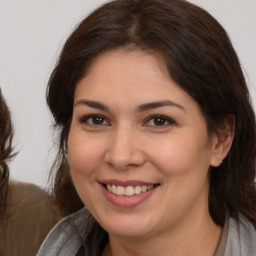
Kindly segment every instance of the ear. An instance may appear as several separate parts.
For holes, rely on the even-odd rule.
[[[210,165],[213,167],[217,167],[220,165],[227,155],[231,147],[233,141],[235,128],[235,116],[230,114],[226,116],[225,117],[217,132],[212,136],[211,146],[212,150],[212,152],[210,160]]]

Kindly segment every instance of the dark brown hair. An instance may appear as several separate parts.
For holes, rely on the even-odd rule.
[[[94,58],[105,51],[122,47],[128,49],[138,49],[161,55],[171,78],[195,100],[200,106],[207,123],[209,134],[220,132],[233,125],[228,123],[230,115],[235,117],[235,129],[227,132],[234,132],[234,139],[230,151],[220,167],[210,169],[209,211],[216,224],[223,225],[225,216],[225,209],[229,209],[230,215],[238,219],[238,213],[245,214],[256,227],[256,195],[254,182],[256,161],[255,146],[256,139],[255,122],[255,114],[251,104],[247,86],[240,65],[239,60],[226,32],[220,24],[206,11],[192,4],[182,0],[117,0],[105,4],[92,13],[78,25],[65,44],[61,53],[57,64],[49,80],[47,99],[49,107],[55,119],[55,124],[59,129],[60,133],[59,142],[59,152],[54,167],[56,171],[53,193],[64,216],[84,206],[76,193],[69,174],[69,168],[65,157],[66,151],[66,144],[72,117],[74,90],[77,83],[83,77]]]
[[[11,119],[10,113],[7,105],[2,94],[1,89],[0,90],[0,217],[4,214],[6,206],[7,195],[8,189],[9,176],[8,161],[12,158],[14,154],[12,154],[13,150],[12,146],[13,132],[12,124]]]

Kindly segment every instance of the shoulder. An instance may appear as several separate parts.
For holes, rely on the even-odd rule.
[[[6,214],[0,220],[0,249],[4,255],[9,255],[10,253],[24,255],[35,255],[44,239],[50,230],[57,221],[56,212],[50,200],[47,192],[41,188],[33,184],[20,182],[11,181],[9,187],[7,202]]]
[[[234,219],[235,218],[230,217],[229,221],[228,234],[225,256],[247,256],[256,255],[256,230],[252,223],[244,216],[240,214],[238,220]]]
[[[60,221],[55,226],[50,232],[46,238],[39,251],[37,256],[48,256],[46,255],[58,256],[75,255],[82,243],[86,228],[85,229],[86,223],[86,216],[87,216],[85,207],[77,212],[68,216]]]
[[[24,195],[26,199],[28,195],[30,200],[32,198],[42,197],[44,197],[43,198],[47,196],[47,192],[41,188],[33,184],[29,183],[21,182],[17,182],[11,181],[9,185],[10,193],[10,197],[11,195],[12,199],[17,201],[19,197],[24,198]]]
[[[7,221],[13,223],[22,222],[26,225],[39,225],[41,229],[46,229],[47,234],[51,227],[55,224],[57,219],[55,210],[47,192],[43,189],[33,184],[26,183],[20,182],[11,182],[10,184],[8,200],[8,206],[6,210],[7,215],[8,219]]]

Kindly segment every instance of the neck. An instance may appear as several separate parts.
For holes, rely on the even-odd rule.
[[[129,255],[140,256],[144,255],[151,256],[157,255],[162,256],[195,256],[193,255],[202,256],[213,256],[217,248],[221,234],[221,228],[214,223],[209,214],[207,208],[207,213],[196,217],[191,215],[189,220],[182,221],[178,227],[172,227],[167,232],[157,236],[156,235],[142,238],[130,238],[116,237],[110,234],[109,235],[109,244],[107,245],[103,254],[105,256],[131,256]]]

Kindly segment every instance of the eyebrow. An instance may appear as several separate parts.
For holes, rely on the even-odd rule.
[[[185,108],[182,106],[172,101],[168,100],[162,100],[164,101],[160,101],[147,103],[141,105],[137,108],[137,112],[141,112],[154,109],[156,108],[168,106],[176,107],[184,111],[185,111]]]
[[[176,107],[184,111],[185,111],[185,108],[182,106],[172,101],[168,100],[162,100],[164,101],[159,101],[146,103],[138,106],[136,110],[138,112],[142,112],[150,110],[161,107],[169,106]],[[79,105],[85,105],[100,110],[109,112],[110,110],[107,106],[99,102],[95,101],[94,101],[83,99],[79,100],[74,104],[74,108],[75,107]]]
[[[79,105],[86,105],[90,107],[95,108],[100,110],[109,112],[109,108],[105,105],[99,102],[95,101],[88,100],[82,99],[83,100],[79,100],[74,104],[74,108],[75,107]]]

